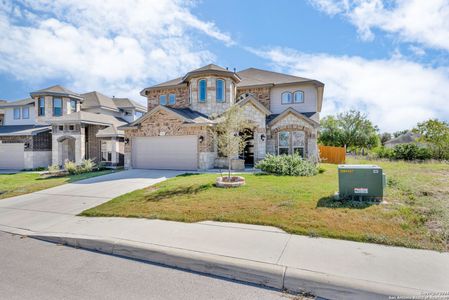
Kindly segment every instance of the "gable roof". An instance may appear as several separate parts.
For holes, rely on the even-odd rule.
[[[189,108],[175,108],[159,105],[158,105],[139,119],[127,125],[122,126],[120,129],[127,129],[132,128],[140,124],[150,117],[154,114],[162,110],[172,114],[176,116],[186,124],[199,125],[208,125],[216,123],[211,120],[205,115],[199,112],[192,110]]]
[[[21,106],[25,105],[34,104],[34,99],[30,98],[28,98],[24,99],[15,101],[6,102],[0,102],[0,108],[5,108],[10,107]]]
[[[416,142],[421,136],[420,134],[411,132],[412,131],[409,131],[395,138],[389,140],[385,142],[385,144],[392,145],[394,145],[403,144]]]
[[[81,95],[70,90],[60,85],[56,85],[36,91],[30,93],[31,97],[45,95],[61,96],[65,96],[75,98],[82,100],[82,99]]]
[[[35,135],[39,133],[49,131],[51,130],[51,126],[45,125],[8,125],[4,126],[0,126],[0,136],[26,136]]]
[[[270,71],[254,68],[248,68],[237,73],[242,80],[236,85],[239,87],[253,86],[262,85],[277,85],[281,84],[302,83],[308,82],[313,83],[320,85],[325,85],[317,80],[301,77]]]
[[[85,93],[80,95],[84,98],[84,100],[81,106],[82,109],[97,108],[102,108],[109,109],[114,111],[118,111],[118,109],[113,100],[109,97],[103,94],[96,91]]]
[[[285,117],[289,114],[292,114],[301,119],[302,119],[310,124],[314,127],[318,127],[319,123],[313,120],[309,117],[305,115],[306,113],[301,113],[290,107],[280,114],[274,115],[270,115],[270,116],[267,120],[267,125],[273,125],[284,118]],[[308,114],[312,114],[309,116],[313,116],[314,113],[307,113]]]
[[[112,98],[113,101],[116,106],[117,107],[121,109],[132,108],[133,108],[142,112],[146,112],[147,110],[147,108],[145,106],[138,103],[128,98],[114,98],[116,97]]]
[[[256,99],[253,95],[249,94],[242,100],[236,103],[242,107],[246,104],[249,103],[250,103],[266,115],[270,115],[271,113],[260,101],[256,100]]]

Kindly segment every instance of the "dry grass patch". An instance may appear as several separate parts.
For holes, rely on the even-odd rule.
[[[449,226],[449,175],[447,171],[449,165],[440,163],[418,164],[399,162],[375,162],[383,167],[388,177],[387,204],[373,205],[354,202],[337,202],[331,198],[337,188],[337,171],[335,165],[323,164],[325,172],[312,177],[296,177],[265,175],[245,175],[247,185],[234,189],[224,189],[214,187],[216,175],[212,174],[195,175],[191,174],[176,177],[149,188],[138,190],[121,196],[101,205],[83,212],[83,216],[106,216],[137,217],[192,222],[210,220],[275,226],[292,233],[378,243],[428,249],[447,250]],[[351,161],[351,163],[374,163],[365,161]]]

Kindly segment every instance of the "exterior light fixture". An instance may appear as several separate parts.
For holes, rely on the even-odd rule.
[[[25,143],[24,144],[24,149],[29,149],[30,148],[30,144],[31,143],[27,142]]]
[[[265,134],[263,134],[260,136],[261,140],[261,141],[265,141],[266,137]]]
[[[129,138],[125,138],[124,141],[125,144],[129,144]]]
[[[204,140],[204,136],[200,135],[202,136],[199,136],[199,141],[201,144]]]

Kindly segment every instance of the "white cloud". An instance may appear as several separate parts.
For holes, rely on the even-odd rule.
[[[417,42],[431,48],[449,50],[449,2],[446,0],[396,0],[392,1],[380,0],[308,0],[318,9],[330,15],[334,15],[341,14],[357,27],[358,31],[363,39],[370,40],[374,38],[373,29],[379,29],[385,32],[395,34],[405,41],[410,42]]]
[[[20,5],[8,0],[0,0],[0,72],[10,73],[21,80],[32,81],[38,84],[46,80],[64,80],[64,84],[79,91],[94,89],[110,94],[128,96],[130,92],[136,97],[138,91],[152,83],[172,78],[189,70],[214,60],[214,55],[203,48],[197,40],[199,33],[228,45],[232,45],[233,41],[229,35],[220,31],[213,23],[200,20],[190,12],[190,0],[131,0],[127,1],[115,0],[94,1],[90,0],[24,0]]]
[[[279,71],[320,80],[325,83],[325,89],[323,109],[323,115],[333,114],[353,108],[367,113],[370,119],[384,131],[393,131],[411,128],[419,121],[437,117],[449,121],[449,69],[439,68],[428,68],[417,63],[398,58],[393,58],[381,60],[368,60],[360,57],[334,56],[325,54],[311,55],[287,49],[275,48],[262,52],[252,50],[257,54],[271,60],[273,67]]]

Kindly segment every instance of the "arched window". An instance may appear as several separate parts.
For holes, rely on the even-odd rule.
[[[290,92],[283,92],[281,95],[281,103],[284,104],[291,104],[292,102],[292,93]]]
[[[221,79],[217,79],[216,82],[216,101],[219,102],[224,102],[225,96],[225,84],[224,80]]]
[[[199,102],[206,102],[207,96],[207,83],[206,79],[200,79],[198,83],[198,96]]]
[[[294,103],[304,103],[304,92],[300,90],[294,92]]]

